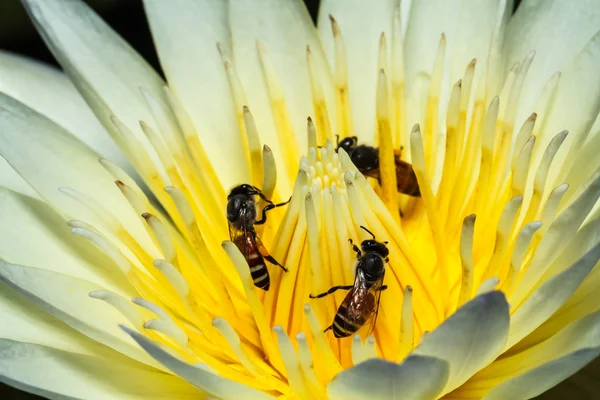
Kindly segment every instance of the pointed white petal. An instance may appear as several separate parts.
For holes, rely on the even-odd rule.
[[[510,68],[514,63],[519,62],[532,50],[536,50],[536,55],[531,65],[528,77],[524,83],[522,96],[519,107],[520,111],[517,116],[517,126],[530,115],[545,84],[556,71],[564,71],[572,59],[585,45],[600,28],[600,9],[596,0],[581,0],[573,2],[558,0],[523,0],[519,6],[515,14],[508,24],[506,35],[506,44],[505,69]],[[570,128],[564,127],[555,132]]]
[[[509,329],[509,315],[508,304],[503,293],[498,291],[494,291],[476,297],[459,309],[426,337],[422,341],[412,354],[426,355],[440,358],[449,362],[450,368],[450,375],[443,393],[447,393],[463,383],[479,370],[487,365],[496,358],[504,347]]]
[[[597,244],[569,268],[541,285],[532,293],[527,298],[511,316],[511,323],[509,336],[505,348],[509,348],[519,341],[538,327],[560,308],[564,304],[580,285],[600,258],[600,244]]]
[[[281,149],[287,146],[293,146],[303,149],[305,144],[306,120],[308,116],[314,116],[306,59],[306,46],[310,45],[314,59],[325,72],[324,57],[317,33],[303,2],[299,0],[282,1],[276,0],[237,0],[229,9],[229,22],[232,34],[232,43],[233,61],[240,80],[244,87],[251,113],[254,117],[261,140],[271,148],[279,165],[286,165],[283,161],[285,154]],[[278,137],[274,118],[280,118],[271,107],[271,101],[258,49],[258,41],[263,45],[266,56],[273,68],[278,85],[270,87],[285,99],[286,106],[294,136],[290,137],[298,144],[285,143]]]
[[[140,90],[141,87],[155,97],[166,101],[163,90],[165,84],[159,76],[140,56],[82,1],[78,0],[66,1],[22,0],[37,28],[56,58],[101,122],[113,137],[120,137],[117,131],[110,119],[111,115],[116,115],[134,134],[157,164],[159,159],[152,150],[139,125],[141,119],[157,130],[151,113]]]
[[[573,398],[592,399],[597,393],[597,386],[600,379],[600,358],[597,358],[569,378],[564,380],[554,387],[538,397],[539,400],[561,400],[569,397]]]
[[[29,392],[53,399],[127,399],[150,399],[155,400],[167,398],[195,399],[203,394],[177,377],[148,367],[116,353],[108,351],[101,355],[79,354],[39,345],[0,339],[0,381]]]
[[[491,398],[514,398],[516,395],[506,395],[506,389],[512,392],[516,387],[524,391],[516,397],[521,398],[531,398],[559,382],[583,366],[585,364],[576,362],[577,357],[571,359],[574,364],[570,366],[563,364],[565,357],[571,357],[578,352],[588,350],[600,351],[600,312],[595,312],[565,326],[553,336],[542,342],[515,353],[506,354],[479,372],[471,379],[453,393],[456,398],[463,398],[468,394],[468,398],[482,398],[488,391]],[[555,362],[564,368],[562,373],[554,369]],[[531,388],[525,389],[520,385],[525,381],[529,382]],[[539,379],[539,383],[531,379]],[[499,397],[499,392],[505,395]]]
[[[548,178],[549,182],[553,182],[554,177],[563,175],[567,172],[562,166],[567,155],[572,158],[566,161],[567,168],[572,165],[578,152],[585,141],[600,111],[600,77],[598,73],[598,66],[600,62],[600,30],[599,30],[571,62],[562,75],[557,87],[554,101],[550,111],[544,123],[544,128],[541,132],[539,145],[545,147],[555,133],[565,129],[570,131],[563,147],[568,146],[573,147],[574,152],[560,151],[554,161],[554,166]],[[595,153],[593,162],[597,162],[598,157]],[[570,188],[575,193],[576,188]],[[564,183],[561,181],[556,184]],[[600,19],[598,23],[600,28]]]
[[[531,398],[536,396],[556,385],[576,372],[600,354],[600,313],[594,313],[571,324],[551,338],[537,346],[501,361],[514,371],[526,370],[527,371],[501,383],[493,388],[484,398],[490,400],[520,397],[525,398]],[[539,365],[532,369],[531,365]],[[497,370],[502,370],[500,364]]]
[[[184,105],[198,132],[202,143],[207,149],[207,154],[215,165],[220,165],[219,174],[226,188],[244,180],[239,167],[234,160],[244,160],[245,156],[238,126],[230,89],[222,59],[217,48],[217,43],[221,43],[226,49],[230,49],[230,35],[227,19],[228,2],[220,0],[203,0],[199,1],[187,0],[170,1],[156,0],[144,0],[144,6],[149,20],[157,50],[170,87]],[[232,163],[221,163],[224,157],[230,158]]]
[[[273,399],[274,397],[241,384],[221,377],[197,367],[186,363],[173,356],[148,338],[126,327],[122,327],[137,343],[155,359],[174,373],[186,380],[193,385],[209,394],[224,400],[228,400],[245,399],[252,400],[256,399],[261,400]]]
[[[380,359],[371,359],[338,374],[329,384],[327,390],[329,398],[333,400],[338,399],[350,400],[357,399],[379,399],[383,400],[404,399],[408,400],[435,399],[445,387],[449,373],[449,367],[446,361],[433,357],[413,355],[408,357],[400,364],[393,363]]]
[[[11,98],[0,93],[0,153],[9,163],[39,195],[64,216],[70,219],[78,219],[96,225],[101,225],[98,218],[78,201],[57,190],[62,187],[74,189],[101,204],[114,215],[142,246],[150,251],[155,248],[141,221],[114,183],[114,178],[97,162],[100,157],[71,135],[49,120]]]
[[[40,199],[39,195],[35,192],[33,188],[16,172],[4,158],[0,156],[0,187],[7,188],[15,192],[20,193],[35,199]]]
[[[583,349],[543,365],[495,387],[489,394],[484,397],[484,400],[497,400],[520,397],[525,398],[533,398],[556,385],[576,372],[591,361],[600,354],[600,346],[592,348]]]
[[[556,259],[565,248],[568,242],[564,239],[574,235],[580,227],[596,202],[600,196],[600,170],[595,175],[588,179],[586,183],[587,187],[580,190],[576,199],[563,211],[557,217],[541,240],[535,254],[534,254],[528,267],[523,273],[518,285],[510,296],[511,304],[517,308],[524,301],[532,290],[542,282],[540,280]],[[581,253],[579,257],[584,256]]]
[[[2,324],[0,324],[0,338],[16,341],[42,345],[73,353],[89,355],[99,354],[104,350],[108,350],[107,347],[91,339],[72,328],[59,319],[41,309],[32,301],[10,289],[4,284],[0,284],[0,315],[2,315]]]
[[[113,308],[100,301],[89,297],[90,292],[103,289],[101,286],[84,280],[47,270],[7,263],[0,261],[0,280],[19,293],[35,303],[42,309],[50,313],[85,335],[133,358],[151,365],[156,364],[142,351],[118,328],[118,324],[129,324],[126,318]]]
[[[461,78],[467,65],[473,58],[477,58],[477,66],[478,74],[485,72],[490,46],[498,15],[510,7],[511,1],[504,3],[498,0],[488,1],[467,0],[461,1],[429,0],[431,1],[415,1],[411,7],[405,44],[406,74],[409,88],[413,79],[420,73],[431,74],[442,33],[446,36],[447,49],[446,64],[446,86],[450,87],[455,81]],[[498,10],[502,4],[504,9]]]
[[[346,50],[350,103],[355,132],[358,137],[364,140],[373,141],[375,137],[375,105],[378,70],[379,41],[381,33],[385,32],[389,46],[391,35],[394,10],[398,2],[394,0],[384,0],[372,2],[357,0],[323,0],[320,6],[318,24],[319,35],[331,67],[334,68],[334,43],[329,14],[335,18],[341,30]]]
[[[0,243],[0,255],[4,261],[17,264],[33,266],[48,269],[95,283],[109,290],[130,298],[135,296],[136,292],[127,281],[120,270],[111,267],[111,261],[98,249],[80,237],[71,233],[69,226],[63,218],[42,201],[30,198],[10,191],[4,188],[0,188],[0,235],[3,239]]]
[[[54,68],[34,60],[6,52],[0,51],[0,91],[12,97],[60,125],[105,158],[124,166],[128,164],[125,157],[93,113],[70,80],[65,74]],[[128,171],[132,170],[130,165]]]

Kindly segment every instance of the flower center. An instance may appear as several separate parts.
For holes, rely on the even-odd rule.
[[[432,330],[474,295],[498,288],[513,296],[511,304],[519,305],[545,270],[542,255],[558,243],[543,238],[549,228],[559,232],[567,222],[555,218],[568,185],[555,185],[561,175],[549,168],[567,133],[563,132],[539,145],[535,141],[558,78],[553,78],[540,100],[540,117],[534,114],[516,131],[515,124],[516,107],[532,54],[508,73],[500,97],[492,97],[491,71],[477,71],[474,59],[450,92],[447,107],[440,108],[446,41],[442,35],[437,58],[425,91],[416,84],[409,98],[405,93],[401,31],[395,15],[390,59],[385,35],[381,35],[379,63],[374,97],[376,133],[368,144],[377,146],[377,180],[354,166],[348,153],[334,145],[336,131],[342,140],[354,136],[351,111],[345,50],[341,29],[331,17],[335,51],[332,79],[317,68],[310,49],[306,53],[315,119],[308,119],[306,155],[301,157],[283,94],[265,46],[258,46],[276,133],[278,153],[261,143],[258,127],[225,49],[220,46],[236,109],[244,160],[230,160],[246,183],[259,187],[266,198],[278,204],[291,194],[290,204],[269,211],[266,225],[255,225],[256,233],[270,254],[289,271],[269,266],[270,288],[266,292],[255,287],[246,255],[230,240],[225,213],[227,194],[199,139],[198,133],[175,95],[167,91],[168,104],[143,92],[161,132],[142,123],[146,147],[117,116],[112,118],[120,143],[162,206],[150,201],[134,181],[112,163],[101,161],[145,225],[147,237],[136,237],[99,204],[67,189],[66,193],[85,203],[99,219],[95,226],[72,220],[72,230],[100,247],[118,266],[143,297],[128,301],[104,290],[89,294],[117,308],[139,332],[158,342],[185,361],[260,390],[276,394],[324,397],[324,385],[343,369],[375,356],[399,362]],[[332,286],[356,286],[357,254],[350,244],[373,238],[366,228],[389,250],[383,283],[387,288],[365,318],[377,318],[374,331],[357,326],[357,335],[341,340],[323,329],[332,325],[345,303],[346,289],[313,300],[309,295],[327,292]],[[399,193],[399,162],[408,163],[417,178],[420,198]],[[412,104],[419,123],[409,130],[406,98],[426,100]],[[584,194],[561,207],[592,207]],[[323,93],[323,83],[330,78],[335,100],[328,104]],[[266,200],[257,200],[257,210],[264,210]]]

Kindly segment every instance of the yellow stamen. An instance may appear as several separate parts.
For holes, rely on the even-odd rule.
[[[466,302],[471,298],[473,290],[473,283],[474,279],[473,272],[474,267],[473,262],[473,242],[474,228],[476,217],[474,214],[468,216],[464,219],[460,241],[460,253],[462,270],[460,291],[458,301],[457,308],[461,307]]]
[[[414,347],[414,331],[413,308],[412,292],[413,292],[411,285],[407,285],[404,290],[403,300],[402,302],[401,313],[400,336],[398,344],[397,357],[397,361],[399,362],[405,358]]]
[[[380,175],[382,186],[382,200],[393,215],[398,216],[397,212],[398,208],[396,170],[394,158],[394,149],[388,105],[387,79],[383,68],[379,73],[377,92],[377,120],[379,144],[379,163]]]
[[[350,137],[354,135],[353,124],[351,117],[351,109],[349,100],[348,83],[347,57],[343,38],[339,27],[334,17],[330,15],[330,19],[334,41],[334,80],[336,92],[336,103],[337,129],[341,137]]]

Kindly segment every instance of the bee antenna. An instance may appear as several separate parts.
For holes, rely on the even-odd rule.
[[[365,227],[361,225],[360,228],[364,230],[368,233],[374,238],[372,239],[375,239],[375,235]]]

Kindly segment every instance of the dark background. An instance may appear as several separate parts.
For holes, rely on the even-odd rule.
[[[149,28],[143,12],[142,0],[82,0],[88,4],[99,14],[126,40],[158,71],[162,73],[155,50],[153,46]],[[19,0],[0,0],[0,49],[22,54],[54,65],[58,67],[58,65],[38,34],[30,21]],[[0,398],[4,399],[27,400],[41,399],[43,398],[23,392],[8,386],[0,384]],[[318,10],[319,0],[304,0],[311,15],[315,20]],[[567,382],[559,387],[579,399],[586,399],[577,395],[577,390]],[[521,1],[515,0],[515,9]],[[64,0],[46,0],[50,1],[66,1]]]

